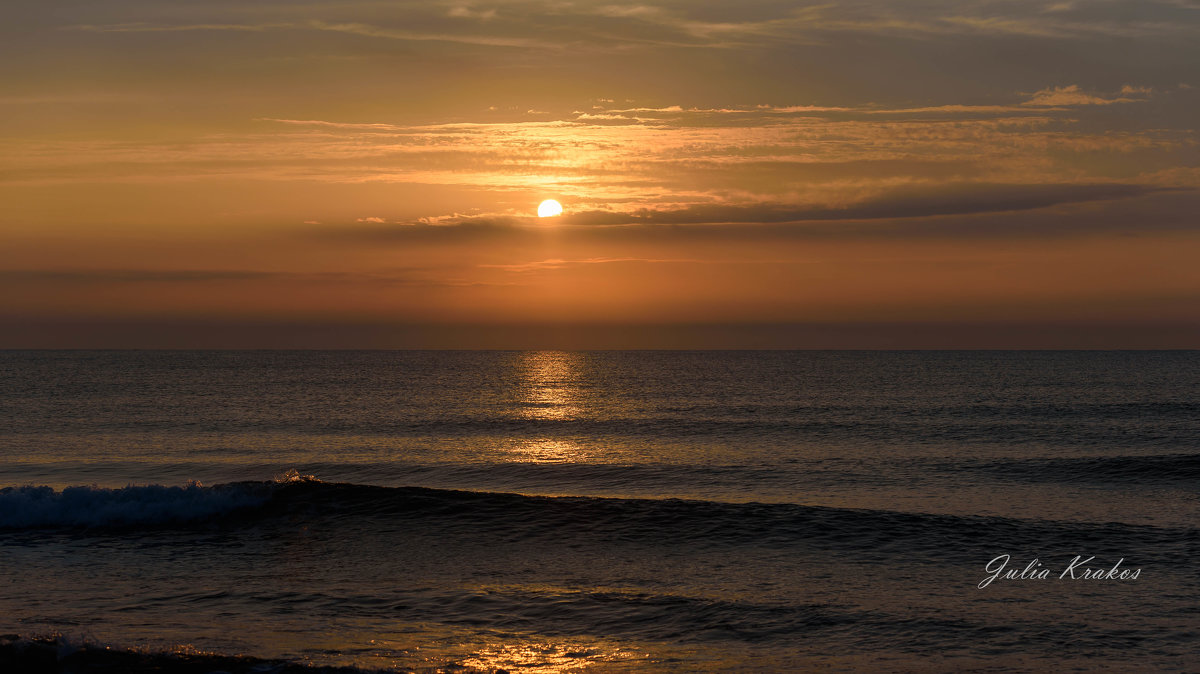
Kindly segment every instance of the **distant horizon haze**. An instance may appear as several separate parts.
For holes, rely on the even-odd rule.
[[[531,350],[1185,350],[1200,349],[1200,323],[1175,323],[1146,325],[1096,324],[879,323],[857,324],[581,324],[419,325],[392,323],[360,323],[188,321],[52,321],[44,320],[0,320],[0,349],[264,349]]]

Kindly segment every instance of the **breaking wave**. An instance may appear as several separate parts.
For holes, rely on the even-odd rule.
[[[999,544],[1026,549],[1070,549],[1085,543],[1089,551],[1152,550],[1163,559],[1183,558],[1200,537],[1198,530],[1109,523],[1087,523],[919,513],[778,503],[733,503],[703,500],[608,498],[584,496],[535,496],[507,493],[329,483],[292,472],[269,482],[244,482],[212,486],[133,486],[117,489],[74,487],[56,491],[48,487],[19,487],[0,490],[0,530],[27,530],[74,528],[121,530],[183,526],[257,527],[280,521],[323,522],[370,531],[372,527],[449,537],[494,538],[498,541],[523,541],[530,545],[573,538],[640,544],[706,546],[764,546],[854,553],[861,559],[885,559],[893,555],[940,555],[956,549],[966,558],[975,558]]]

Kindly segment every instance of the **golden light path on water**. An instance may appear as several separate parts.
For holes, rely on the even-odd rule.
[[[348,628],[341,633],[313,642],[310,636],[300,639],[277,634],[280,644],[297,651],[314,650],[342,653],[353,656],[331,660],[319,658],[308,661],[313,665],[351,666],[384,671],[428,671],[426,667],[435,667],[435,671],[453,671],[484,672],[517,671],[529,674],[552,674],[587,670],[612,671],[614,667],[626,671],[651,657],[647,651],[609,639],[579,637],[553,640],[518,634],[504,640],[435,629],[426,632],[426,626],[380,634],[363,625],[363,629]],[[170,649],[179,654],[213,654],[184,645]],[[428,644],[436,644],[436,648],[428,649]]]
[[[518,389],[520,398],[517,402],[520,418],[532,421],[568,421],[579,417],[584,413],[582,385],[583,354],[555,351],[521,353],[517,368],[522,382]],[[574,442],[559,438],[541,438],[537,439],[514,439],[509,449],[514,459],[529,462],[567,462],[587,459],[585,450]]]
[[[523,417],[527,419],[564,420],[575,418],[582,412],[580,405],[580,371],[582,355],[568,352],[543,351],[522,354],[519,369],[522,379],[520,390],[522,397]]]
[[[614,666],[624,669],[646,660],[648,654],[606,641],[572,641],[498,642],[473,646],[474,652],[456,663],[472,671],[518,671],[530,674],[551,674],[597,669],[607,672]],[[586,415],[586,358],[584,354],[560,351],[538,351],[518,354],[515,367],[519,381],[514,407],[517,417],[532,422],[568,422]],[[589,458],[586,449],[568,439],[548,438],[513,439],[507,447],[511,460],[532,463],[560,463],[585,461]],[[566,588],[549,588],[562,593]]]
[[[598,664],[637,660],[640,654],[629,651],[586,645],[540,643],[520,645],[494,644],[480,650],[462,663],[467,667],[489,672],[515,670],[531,674],[555,674],[559,672],[578,671]]]

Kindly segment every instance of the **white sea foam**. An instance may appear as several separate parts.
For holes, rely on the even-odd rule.
[[[318,482],[322,482],[314,475],[300,473],[298,470],[293,468],[274,476],[273,481],[279,484],[305,483]]]

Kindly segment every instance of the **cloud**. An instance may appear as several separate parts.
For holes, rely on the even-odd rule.
[[[273,118],[258,118],[254,121],[271,122],[290,125],[328,127],[342,129],[369,131],[402,131],[406,127],[383,123],[359,123],[337,122],[321,120],[300,120]]]
[[[177,284],[269,281],[330,284],[335,283],[386,285],[452,287],[506,285],[512,284],[471,281],[455,278],[438,278],[438,269],[408,268],[388,272],[370,273],[356,272],[284,272],[245,270],[158,270],[134,269],[0,269],[0,283],[30,284],[51,283],[62,283],[87,285],[112,283],[127,284]]]
[[[625,212],[598,210],[561,215],[553,228],[536,218],[494,214],[440,217],[436,225],[417,222],[401,226],[314,228],[303,235],[354,244],[419,243],[542,241],[547,237],[612,241],[720,239],[747,241],[764,239],[959,238],[1051,237],[1134,231],[1176,231],[1198,227],[1190,214],[1200,206],[1197,190],[1114,183],[1083,185],[1019,185],[967,184],[897,190],[842,208],[780,203],[694,204],[675,208],[637,209]],[[603,258],[578,260],[558,259],[493,267],[521,273],[575,265],[620,262],[696,262],[684,259]]]
[[[769,1],[718,9],[708,3],[679,3],[656,0],[626,4],[567,2],[548,0],[513,0],[485,10],[469,3],[391,3],[378,10],[369,3],[336,4],[283,2],[254,7],[258,22],[247,22],[245,11],[224,11],[210,3],[162,14],[178,22],[166,23],[120,20],[147,16],[147,12],[110,11],[112,21],[70,25],[67,29],[101,33],[196,32],[215,31],[250,33],[309,31],[346,34],[378,40],[450,43],[505,50],[527,49],[618,54],[631,51],[759,50],[819,47],[835,49],[860,37],[898,39],[910,44],[917,41],[961,42],[964,37],[997,40],[1087,41],[1102,38],[1193,37],[1195,29],[1187,4],[1131,0],[1086,3],[1060,3],[1049,8],[1033,2],[979,3],[902,3],[877,1],[814,4],[803,8],[791,2]]]
[[[542,39],[533,37],[509,37],[492,34],[466,34],[423,32],[416,30],[386,28],[366,23],[352,22],[332,22],[313,20],[306,25],[311,29],[323,31],[344,33],[366,37],[394,40],[448,42],[491,47],[551,49],[558,49],[562,45]]]
[[[118,24],[77,24],[64,27],[69,30],[104,33],[208,32],[212,31],[257,33],[280,31],[316,31],[349,34],[364,37],[392,40],[424,42],[445,42],[494,47],[557,49],[560,45],[533,37],[507,37],[489,34],[467,34],[445,33],[384,27],[362,22],[344,22],[313,19],[305,22],[278,22],[254,24],[225,23],[155,24],[137,22]]]
[[[1129,103],[1141,101],[1152,92],[1151,88],[1123,86],[1120,92],[1124,96],[1113,98],[1108,98],[1083,92],[1077,84],[1064,87],[1056,87],[1043,89],[1033,94],[1031,98],[1021,105],[1044,107],[1092,105],[1109,105],[1119,103]],[[1138,98],[1129,98],[1135,94]]]
[[[447,16],[458,18],[472,19],[486,21],[496,18],[497,10],[494,8],[486,10],[473,10],[470,6],[462,5],[452,7],[447,13]]]
[[[294,23],[248,24],[214,23],[180,24],[152,24],[141,22],[99,25],[93,24],[78,24],[63,27],[68,30],[103,33],[145,33],[168,32],[223,31],[244,32],[261,32],[273,30],[290,29],[297,27]]]
[[[49,105],[73,106],[99,104],[107,105],[126,104],[143,104],[154,99],[150,95],[140,94],[109,92],[80,92],[72,93],[57,92],[44,94],[12,96],[10,95],[0,96],[0,105],[24,106]]]
[[[1133,95],[1145,97],[1154,93],[1153,87],[1137,86],[1126,84],[1121,87],[1120,93],[1124,95]]]
[[[885,220],[985,213],[1004,213],[1040,209],[1063,204],[1124,199],[1168,190],[1137,184],[1043,185],[967,183],[933,187],[908,187],[840,208],[771,203],[744,205],[701,204],[679,209],[640,209],[627,213],[596,211],[560,216],[566,224],[587,225],[653,224],[670,225],[744,223],[761,224],[832,220]]]
[[[439,216],[419,219],[408,223],[382,226],[374,224],[355,226],[320,226],[298,231],[294,235],[303,238],[371,245],[383,242],[436,242],[469,240],[476,241],[486,241],[510,238],[515,234],[535,235],[540,229],[543,233],[547,228],[538,226],[536,217],[521,217],[495,214],[491,215],[461,216]]]
[[[500,269],[508,272],[523,273],[556,270],[583,265],[620,264],[653,264],[668,263],[672,264],[689,263],[698,264],[704,261],[693,259],[662,259],[640,258],[589,258],[576,260],[552,259],[525,263],[511,264],[481,264],[480,267]]]
[[[276,278],[278,274],[261,271],[233,270],[157,270],[135,269],[33,269],[31,270],[0,270],[0,281],[26,281],[88,283],[112,282],[121,283],[182,283],[257,280]]]
[[[1127,95],[1098,96],[1074,86],[1043,90],[1025,104],[997,105],[946,104],[919,107],[770,105],[686,108],[680,105],[620,107],[543,121],[458,122],[408,125],[377,121],[274,117],[251,118],[269,127],[195,137],[184,143],[109,141],[17,141],[0,163],[0,183],[147,182],[240,178],[256,180],[453,185],[495,191],[554,190],[578,202],[614,205],[625,202],[660,203],[687,199],[728,200],[740,195],[762,201],[854,200],[846,191],[876,191],[890,180],[968,179],[985,174],[995,182],[1058,181],[1069,175],[1075,183],[1107,179],[1083,153],[1106,152],[1141,153],[1124,166],[1122,177],[1161,169],[1165,161],[1180,162],[1178,150],[1196,142],[1189,131],[1158,126],[1109,132],[1096,117],[1103,101],[1136,100]],[[843,169],[823,175],[821,166],[864,166],[858,185]],[[891,162],[899,168],[888,177],[872,172],[870,162]],[[958,175],[948,175],[941,167],[963,167]],[[1182,105],[1164,97],[1164,105]]]

